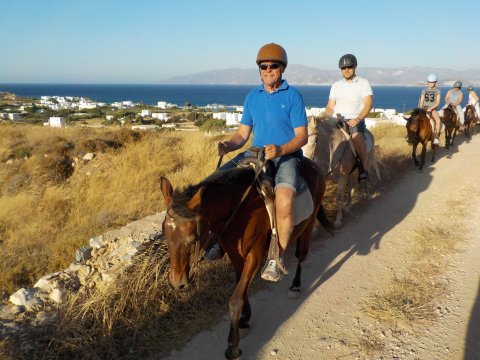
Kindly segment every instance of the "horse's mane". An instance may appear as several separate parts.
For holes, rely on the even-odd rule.
[[[196,192],[202,188],[206,189],[212,187],[223,185],[228,185],[232,187],[232,189],[242,189],[252,184],[255,177],[255,173],[252,167],[239,167],[230,169],[217,171],[212,174],[197,184],[193,185],[189,185],[180,190],[175,190],[172,195],[173,200],[172,204],[172,208],[178,215],[189,218],[195,216],[195,213],[187,207],[187,202],[193,197]]]
[[[415,108],[412,112],[411,115],[426,115],[426,111],[423,109],[419,108]]]

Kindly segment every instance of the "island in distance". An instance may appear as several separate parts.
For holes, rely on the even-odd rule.
[[[427,75],[434,72],[439,79],[438,86],[452,86],[455,81],[461,80],[464,85],[480,86],[480,69],[458,70],[439,68],[415,67],[376,68],[372,67],[360,67],[357,72],[358,75],[367,79],[374,85],[399,86],[421,86],[425,84]],[[167,78],[159,81],[159,83],[170,84],[258,84],[259,80],[258,69],[254,68],[245,69],[233,68],[228,69],[217,69],[194,74],[189,74]],[[289,64],[284,76],[290,84],[299,85],[330,85],[340,77],[340,73],[337,69],[327,70],[295,64]]]

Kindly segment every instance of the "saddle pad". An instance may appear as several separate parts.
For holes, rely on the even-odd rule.
[[[366,145],[367,153],[370,153],[373,148],[374,142],[373,134],[372,134],[367,128],[363,134]]]
[[[296,194],[293,207],[294,213],[294,226],[305,220],[312,214],[313,210],[313,200],[310,192],[308,187],[305,182],[305,186],[300,187],[302,190]],[[302,179],[303,183],[305,181]]]

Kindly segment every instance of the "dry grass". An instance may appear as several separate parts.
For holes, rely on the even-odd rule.
[[[199,181],[212,172],[216,164],[216,145],[220,137],[206,137],[200,133],[159,133],[138,135],[124,130],[86,129],[46,129],[38,127],[0,127],[0,189],[6,189],[0,198],[0,249],[5,256],[0,266],[0,289],[7,293],[23,286],[29,286],[44,274],[67,267],[72,260],[75,249],[85,244],[89,238],[166,208],[159,189],[159,176],[167,176],[176,187]],[[154,353],[166,353],[173,348],[179,346],[195,332],[215,323],[224,312],[234,285],[233,274],[227,261],[202,265],[200,280],[186,292],[172,292],[166,283],[167,259],[163,245],[159,245],[142,258],[116,283],[93,294],[75,294],[61,306],[59,316],[53,323],[33,329],[37,358],[87,358],[96,359],[123,358],[140,359]],[[404,140],[404,128],[384,126],[374,130],[382,161],[392,175],[400,174],[404,170],[410,151]],[[22,350],[21,339],[11,339],[0,346],[6,355],[12,349],[16,349],[15,353],[4,358],[28,358],[33,353]],[[86,151],[98,151],[96,158],[88,164],[78,161]],[[329,184],[325,203],[334,203],[334,184]],[[61,159],[65,158],[75,163],[72,174],[63,167]],[[364,347],[375,349],[380,345],[373,341]],[[51,172],[52,168],[58,170],[62,176]],[[10,164],[5,164],[7,159],[16,159]]]
[[[40,127],[2,127],[0,129],[0,157],[5,160],[14,158],[13,163],[0,162],[0,188],[2,192],[0,199],[0,249],[3,255],[0,265],[0,293],[9,293],[23,286],[28,286],[45,274],[68,266],[76,249],[86,243],[90,237],[164,209],[165,205],[159,189],[159,177],[167,175],[175,185],[182,186],[204,177],[214,170],[217,139],[205,137],[200,133],[136,134],[120,129],[116,130],[80,129],[48,129]],[[86,151],[90,151],[90,139],[97,144],[110,144],[112,147],[102,148],[93,161],[85,165],[80,159]],[[31,149],[31,157],[17,159],[13,155],[16,147],[20,142]]]
[[[457,251],[461,238],[461,232],[448,230],[445,225],[439,226],[430,225],[417,230],[414,234],[414,246],[412,252],[413,266],[402,278],[394,277],[387,288],[369,297],[363,306],[363,310],[372,317],[393,324],[399,322],[410,324],[414,322],[431,321],[437,318],[436,311],[438,300],[446,291],[446,285],[439,279],[445,268],[445,255]]]

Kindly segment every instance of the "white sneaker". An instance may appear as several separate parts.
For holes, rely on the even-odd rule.
[[[440,143],[440,142],[438,138],[434,138],[433,143],[435,145],[441,144]]]
[[[275,260],[271,259],[273,260],[268,260],[263,269],[261,274],[261,278],[265,280],[274,282],[278,282],[280,278],[280,271]]]

